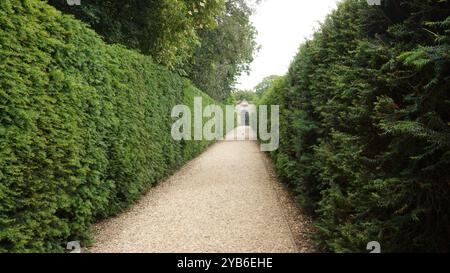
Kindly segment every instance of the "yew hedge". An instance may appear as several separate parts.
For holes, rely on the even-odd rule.
[[[214,102],[185,80],[153,62],[151,58],[115,45],[106,45],[98,35],[83,23],[61,13],[44,2],[36,0],[1,0],[0,5],[0,247],[0,252],[42,252],[61,251],[67,242],[73,240],[84,240],[89,238],[89,225],[96,219],[116,214],[134,202],[150,187],[165,177],[206,148],[211,143],[202,141],[175,142],[171,136],[171,108],[178,104],[192,105],[194,95],[201,96],[205,102]]]

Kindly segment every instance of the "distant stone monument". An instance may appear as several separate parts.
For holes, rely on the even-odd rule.
[[[251,124],[251,115],[252,113],[256,113],[256,106],[250,103],[244,99],[245,100],[243,100],[237,104],[236,108],[237,116],[237,123],[238,127],[241,126],[250,126]]]
[[[239,140],[257,140],[256,134],[253,128],[256,128],[257,119],[256,106],[250,103],[244,99],[236,105],[237,121],[237,127],[234,132],[234,139]]]

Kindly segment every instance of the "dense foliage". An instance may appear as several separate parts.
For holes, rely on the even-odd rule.
[[[218,18],[217,22],[217,26],[211,29],[203,29],[198,32],[201,44],[196,50],[192,59],[185,69],[189,77],[196,86],[217,100],[224,100],[232,91],[237,78],[242,73],[249,71],[249,64],[253,61],[253,56],[257,48],[255,40],[256,36],[256,31],[249,19],[253,11],[248,5],[245,0],[227,0],[225,12],[223,16]]]
[[[144,54],[152,56],[155,61],[182,75],[190,78],[194,84],[215,99],[222,100],[229,95],[237,78],[241,73],[250,70],[248,65],[253,59],[253,55],[257,48],[255,41],[256,35],[255,29],[250,21],[252,10],[250,6],[259,1],[241,0],[151,0],[147,1],[137,0],[84,0],[81,6],[68,6],[65,0],[49,0],[49,3],[65,13],[70,13],[87,23],[109,43],[119,43],[129,48],[137,49]]]
[[[273,86],[274,82],[278,80],[281,77],[277,75],[272,75],[264,78],[260,83],[255,86],[254,90],[258,97],[260,97],[268,90]]]
[[[170,135],[173,120],[170,116],[172,107],[178,104],[192,105],[194,96],[202,96],[205,103],[213,103],[211,99],[195,88],[187,81],[156,64],[148,57],[118,46],[106,46],[99,36],[82,23],[62,14],[40,0],[1,0],[0,5],[0,248],[0,252],[24,252],[61,251],[68,241],[86,239],[89,225],[95,219],[117,213],[135,201],[143,192],[206,148],[210,143],[202,141],[175,142]]]
[[[193,53],[195,47],[199,42],[197,30],[215,26],[215,16],[220,16],[224,8],[224,0],[201,1],[195,0],[150,0],[146,1],[138,0],[83,0],[81,5],[69,6],[66,0],[48,0],[49,3],[64,12],[74,14],[77,18],[87,23],[109,43],[119,43],[133,49],[138,49],[144,54],[151,55],[157,62],[170,68],[174,68],[187,63]]]
[[[382,6],[368,6],[367,0],[345,0],[327,19],[313,39],[302,45],[287,75],[277,81],[263,96],[260,104],[279,104],[281,108],[281,148],[272,154],[280,177],[294,186],[303,205],[314,212],[322,247],[326,250],[340,252],[364,251],[368,241],[380,241],[383,251],[450,251],[450,45],[450,12],[448,0],[396,0],[382,1]]]
[[[256,93],[251,90],[234,90],[230,95],[231,98],[234,103],[238,103],[244,100],[245,100],[248,102],[253,102],[253,103],[257,101],[257,98]]]

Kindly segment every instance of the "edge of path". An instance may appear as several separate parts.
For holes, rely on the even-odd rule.
[[[270,180],[279,205],[284,214],[283,215],[298,253],[313,253],[317,252],[317,247],[311,236],[315,233],[315,229],[312,220],[300,206],[297,201],[292,189],[287,185],[278,180],[276,172],[274,169],[272,160],[267,153],[263,153],[263,159],[266,167],[271,179]]]

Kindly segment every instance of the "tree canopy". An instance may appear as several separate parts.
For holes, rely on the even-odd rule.
[[[66,1],[56,0],[49,0],[49,3],[64,12],[71,13],[77,18],[87,23],[99,33],[109,43],[119,43],[131,48],[140,50],[144,54],[150,55],[158,62],[172,69],[187,62],[192,54],[195,47],[199,42],[197,31],[204,28],[211,28],[216,24],[215,19],[221,16],[224,11],[224,0],[199,1],[193,0],[84,0],[81,6],[68,6]]]
[[[201,46],[197,48],[193,59],[187,69],[189,77],[193,82],[197,86],[215,99],[222,100],[228,96],[233,89],[238,76],[249,70],[249,65],[253,60],[254,53],[257,49],[257,45],[255,41],[256,35],[256,31],[250,21],[251,9],[244,0],[230,0],[226,2],[226,11],[224,16],[218,20],[216,28],[210,29],[204,29],[199,31]]]
[[[56,0],[49,0],[49,3],[64,12],[73,14],[79,19],[87,23],[99,33],[109,43],[119,43],[153,57],[159,63],[191,79],[193,83],[214,98],[221,101],[228,96],[232,89],[237,77],[242,73],[248,71],[257,47],[255,40],[256,36],[256,31],[250,20],[252,12],[251,6],[259,1],[251,2],[247,0],[170,0],[85,0],[81,6],[68,6],[66,1]]]
[[[274,82],[280,78],[281,78],[281,76],[275,75],[265,77],[255,88],[255,91],[258,96],[260,96],[270,88],[274,83]]]

